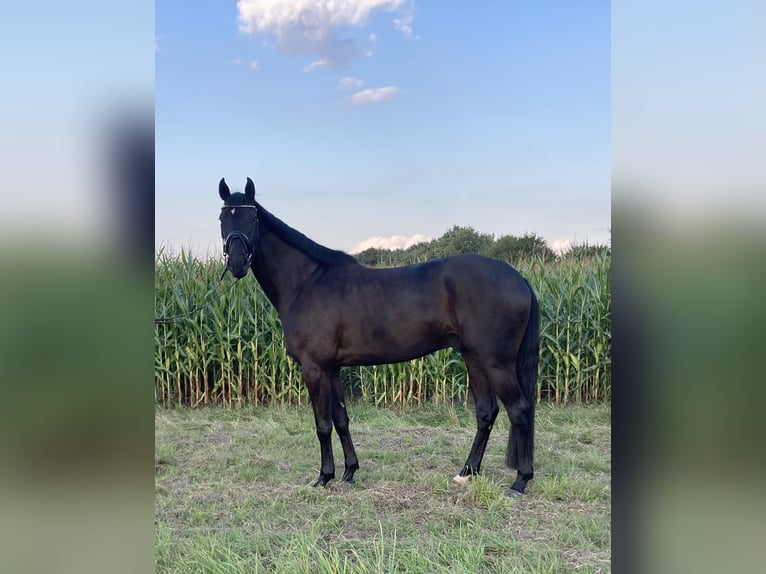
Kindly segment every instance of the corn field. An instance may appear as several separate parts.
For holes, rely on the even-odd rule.
[[[155,398],[163,406],[217,404],[232,408],[248,404],[309,404],[308,394],[301,381],[300,366],[286,355],[279,318],[252,275],[234,283],[230,275],[216,288],[223,265],[223,259],[200,260],[184,252],[172,256],[160,251],[155,260],[155,314],[159,317],[176,316],[208,301],[202,309],[187,318],[155,325]],[[550,263],[535,261],[515,265],[533,287],[539,299],[541,314],[541,352],[538,382],[538,399],[559,404],[600,402],[611,399],[611,324],[610,259],[609,255]],[[408,407],[425,403],[466,404],[468,399],[467,374],[459,352],[445,348],[422,358],[398,364],[342,368],[342,376],[349,395],[376,405]]]

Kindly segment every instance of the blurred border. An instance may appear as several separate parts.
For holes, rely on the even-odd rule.
[[[760,364],[764,303],[766,191],[766,136],[764,111],[766,76],[761,55],[766,47],[764,5],[754,2],[711,3],[642,1],[612,2],[612,147],[614,332],[613,343],[613,564],[616,572],[753,572],[762,569],[765,533],[764,452],[761,441],[760,410],[766,396]]]
[[[0,211],[0,393],[0,572],[150,572],[154,570],[153,535],[153,404],[154,54],[154,4],[143,0],[129,4],[76,0],[68,3],[18,3],[5,7],[0,29],[1,59],[5,79],[0,100],[5,113],[0,137],[3,189]]]

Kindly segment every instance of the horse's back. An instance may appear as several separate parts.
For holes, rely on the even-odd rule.
[[[481,315],[487,314],[493,316],[504,311],[528,310],[530,299],[530,291],[527,283],[517,270],[506,262],[475,254],[458,254],[403,267],[376,269],[359,266],[346,270],[339,269],[337,275],[324,286],[320,295],[321,300],[326,303],[329,291],[343,299],[344,305],[350,312],[366,314],[367,311],[380,314],[387,310],[389,314],[399,308],[404,312],[438,316],[442,318],[447,314],[454,314],[460,310]]]
[[[461,254],[448,257],[442,259],[444,281],[460,290],[456,295],[468,300],[480,300],[490,304],[500,304],[514,307],[519,305],[523,306],[528,305],[530,298],[530,292],[527,282],[515,268],[504,261],[474,254]]]
[[[531,291],[529,285],[517,270],[506,262],[475,254],[458,254],[409,266],[381,271],[380,281],[389,286],[383,290],[388,295],[380,301],[396,320],[407,323],[421,319],[434,324],[440,324],[442,330],[464,342],[472,340],[475,333],[482,332],[483,337],[510,337],[515,339],[520,326],[525,328],[531,305]]]

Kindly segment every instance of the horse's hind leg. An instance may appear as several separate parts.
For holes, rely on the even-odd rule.
[[[330,374],[332,382],[332,418],[344,452],[345,470],[342,479],[347,482],[353,482],[355,472],[359,467],[358,461],[349,430],[349,419],[346,408],[345,401],[345,394],[339,370],[335,370]]]
[[[469,480],[470,476],[479,473],[482,460],[492,428],[497,416],[499,409],[495,395],[491,387],[485,370],[481,364],[468,353],[464,352],[463,356],[468,370],[469,378],[469,388],[475,403],[475,413],[477,421],[477,429],[471,450],[463,468],[453,481],[458,484],[464,484]]]
[[[507,493],[510,497],[524,493],[527,482],[533,478],[534,424],[534,405],[529,403],[522,393],[517,381],[515,365],[511,365],[508,369],[497,369],[490,372],[490,377],[494,389],[506,408],[511,423],[506,458],[506,463],[510,469],[517,469],[517,477]]]

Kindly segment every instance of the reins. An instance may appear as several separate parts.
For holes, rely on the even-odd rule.
[[[215,285],[203,296],[203,303],[196,306],[187,312],[164,317],[155,317],[154,322],[156,324],[164,324],[171,323],[190,316],[201,310],[210,303],[210,296],[221,284],[227,272],[226,262],[224,264],[224,268],[222,273]],[[229,287],[231,290],[236,283],[234,280]]]

